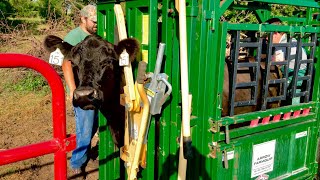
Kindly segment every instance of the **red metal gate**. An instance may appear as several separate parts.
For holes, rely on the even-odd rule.
[[[53,139],[46,141],[38,143],[11,149],[0,151],[0,165],[3,165],[47,154],[54,153],[54,172],[55,180],[61,180],[67,178],[67,158],[66,153],[70,151],[75,148],[76,143],[76,139],[75,134],[67,137],[66,132],[66,126],[65,97],[63,85],[60,77],[50,65],[44,61],[40,59],[36,58],[32,56],[21,54],[0,54],[0,68],[6,68],[25,67],[33,69],[37,71],[43,75],[47,80],[52,92],[52,106],[53,128]]]

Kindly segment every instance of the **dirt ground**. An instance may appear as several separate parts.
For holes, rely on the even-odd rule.
[[[8,91],[5,86],[9,83],[15,81],[21,73],[16,69],[0,69],[0,120],[0,150],[3,150],[40,142],[52,139],[53,135],[52,130],[51,94],[44,94],[33,92],[23,93],[15,91]],[[54,179],[53,154],[51,154],[2,166],[0,166],[0,180],[49,180]],[[72,135],[75,131],[75,126],[73,112],[70,103],[67,101],[67,113],[66,117],[67,127],[67,133]],[[87,175],[87,179],[94,180],[98,179],[98,170],[97,166],[98,160],[94,161],[90,161],[86,169]],[[78,176],[73,176],[69,168],[69,161],[68,164],[68,179],[76,179]],[[93,146],[95,146],[98,139],[96,136],[93,141]],[[70,151],[67,156],[68,156],[68,161],[72,153]]]

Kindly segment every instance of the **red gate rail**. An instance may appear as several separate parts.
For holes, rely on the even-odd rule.
[[[54,166],[55,180],[61,180],[67,178],[67,157],[66,153],[74,149],[76,144],[75,135],[71,135],[70,137],[67,137],[66,132],[66,122],[65,97],[63,85],[61,79],[54,69],[45,61],[35,57],[29,55],[19,54],[0,54],[0,68],[6,68],[25,67],[33,69],[37,71],[43,75],[46,79],[51,89],[52,95],[52,107],[53,129],[53,139],[51,140],[20,147],[6,150],[0,151],[0,165],[3,165],[39,156],[47,154],[54,153]]]

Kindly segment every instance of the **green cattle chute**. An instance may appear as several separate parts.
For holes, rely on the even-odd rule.
[[[318,171],[318,164],[317,160],[319,129],[319,108],[320,94],[319,90],[320,68],[319,60],[320,14],[320,2],[315,0],[259,0],[245,1],[223,0],[186,0],[187,43],[189,91],[192,96],[190,121],[193,156],[187,163],[187,179],[193,180],[200,179],[225,180],[237,179],[242,180],[262,178],[277,179],[313,179]],[[141,54],[132,66],[134,78],[137,73],[138,61],[147,60],[148,64],[147,72],[152,72],[156,65],[157,48],[160,42],[165,43],[166,47],[160,72],[168,74],[168,80],[172,87],[172,93],[162,107],[161,115],[152,116],[148,134],[147,161],[145,170],[141,168],[138,174],[139,179],[151,180],[153,179],[174,180],[178,179],[179,149],[179,138],[181,134],[182,106],[181,92],[179,47],[179,14],[176,9],[174,0],[128,0],[119,2],[124,10],[128,36],[137,38],[141,44]],[[236,71],[239,66],[251,68],[253,75],[257,71],[252,69],[258,68],[262,71],[271,70],[273,66],[285,66],[283,65],[266,65],[265,70],[258,61],[240,61],[243,55],[238,50],[245,45],[249,50],[243,53],[256,59],[266,53],[266,62],[272,64],[271,52],[278,44],[268,43],[266,52],[263,51],[263,41],[259,38],[272,37],[273,32],[283,32],[287,34],[290,41],[282,45],[291,49],[293,37],[297,40],[297,44],[305,48],[309,59],[305,61],[313,68],[309,76],[304,79],[307,88],[309,82],[311,87],[299,95],[295,90],[292,96],[288,88],[288,96],[293,97],[298,95],[304,97],[312,96],[297,105],[284,105],[282,100],[282,107],[268,108],[267,103],[279,100],[268,96],[268,90],[261,88],[254,90],[257,85],[253,82],[240,83],[234,82],[234,89],[251,87],[248,90],[252,93],[260,89],[256,100],[253,95],[249,101],[231,104],[227,108],[236,108],[245,104],[254,104],[257,100],[259,106],[257,111],[241,114],[222,116],[223,103],[229,100],[224,98],[223,90],[225,81],[224,71],[226,63],[226,54],[227,44],[230,43],[231,49],[229,62],[234,68],[234,78],[240,73]],[[107,125],[107,119],[100,115],[99,170],[99,180],[127,179],[125,167],[119,158],[119,150],[113,144]],[[116,19],[113,6],[119,1],[109,0],[98,0],[98,34],[110,42],[117,42]],[[247,21],[240,19],[235,22],[225,18],[232,12],[236,18],[243,12],[251,13],[253,20]],[[280,16],[274,11],[274,7],[287,8],[297,8],[290,15]],[[266,20],[274,17],[281,19],[284,23],[280,25],[266,24]],[[266,81],[262,80],[264,87],[271,87],[275,84],[286,82],[281,80]],[[294,76],[293,81],[298,82],[298,76]]]

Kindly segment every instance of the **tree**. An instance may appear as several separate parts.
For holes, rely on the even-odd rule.
[[[2,0],[4,1],[0,1],[0,20],[3,19],[4,19],[12,15],[15,9],[14,8],[10,3],[8,0]]]
[[[62,0],[40,0],[39,3],[40,4],[39,11],[40,16],[46,19],[54,19],[59,18],[63,16],[65,11],[64,10],[64,1]]]
[[[46,19],[57,19],[63,17],[65,17],[68,13],[66,12],[70,11],[71,13],[71,15],[76,14],[83,6],[88,4],[91,3],[95,3],[98,1],[94,0],[38,0],[40,5],[39,12],[40,10],[40,16]]]
[[[9,2],[14,8],[16,12],[15,12],[14,16],[17,17],[36,17],[38,16],[37,7],[38,4],[37,1],[29,0],[9,0]]]

